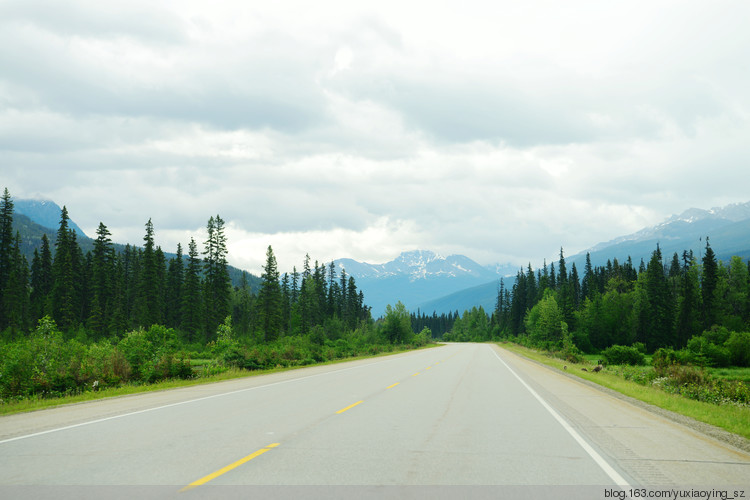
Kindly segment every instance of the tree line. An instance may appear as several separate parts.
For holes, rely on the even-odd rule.
[[[279,276],[273,251],[269,247],[259,290],[251,290],[246,272],[237,286],[232,286],[228,270],[225,222],[219,215],[210,217],[206,227],[206,238],[200,251],[195,239],[191,238],[185,256],[180,243],[173,258],[168,258],[154,240],[155,231],[151,219],[146,224],[142,247],[126,245],[123,251],[116,251],[106,224],[99,223],[92,249],[84,254],[71,227],[67,207],[62,207],[59,227],[53,242],[43,234],[40,248],[35,249],[31,264],[21,252],[21,234],[13,231],[13,201],[6,187],[0,202],[0,330],[7,341],[22,336],[35,328],[40,319],[48,316],[67,337],[79,336],[92,340],[121,338],[128,331],[157,324],[179,332],[181,340],[188,344],[204,344],[216,340],[217,329],[229,315],[236,335],[260,342],[271,341],[285,335],[307,335],[316,326],[327,325],[334,337],[354,328],[362,321],[370,321],[370,310],[352,277],[330,265],[311,264],[307,255],[302,271]]]
[[[465,312],[443,339],[480,341],[513,337],[554,351],[572,347],[588,352],[598,352],[615,345],[638,345],[648,352],[655,352],[658,348],[689,349],[710,364],[728,364],[733,360],[746,363],[750,362],[750,328],[750,264],[735,256],[728,262],[718,261],[707,236],[700,260],[689,250],[665,260],[658,244],[647,263],[642,260],[636,268],[630,257],[623,263],[611,258],[604,266],[592,266],[590,255],[586,255],[582,277],[574,264],[568,269],[562,248],[558,262],[534,271],[531,265],[519,270],[514,285],[508,290],[501,279],[495,308],[490,316],[481,307]],[[712,350],[719,354],[706,354]]]

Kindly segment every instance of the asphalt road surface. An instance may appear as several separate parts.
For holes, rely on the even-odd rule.
[[[0,498],[134,496],[179,498],[248,496],[248,485],[267,485],[251,490],[264,496],[350,497],[354,496],[427,498],[452,497],[622,498],[625,493],[637,499],[646,489],[704,492],[702,498],[720,498],[723,492],[741,492],[750,499],[750,455],[494,346],[481,344],[450,344],[439,347],[386,357],[304,369],[208,385],[94,402],[0,418]]]

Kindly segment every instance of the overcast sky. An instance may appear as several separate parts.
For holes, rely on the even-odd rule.
[[[261,270],[267,246],[272,244],[282,271],[301,266],[306,252],[323,263],[342,256],[379,264],[413,248],[464,254],[483,264],[540,262],[557,256],[561,246],[569,255],[659,221],[691,207],[706,208],[750,200],[750,6],[748,1],[434,1],[162,1],[0,0],[0,188],[7,187],[14,198],[45,198],[67,206],[72,219],[91,237],[101,220],[117,242],[142,244],[146,221],[153,219],[157,243],[172,253],[179,241],[186,248],[191,236],[202,246],[207,218],[218,213],[227,223],[231,264],[257,273]]]

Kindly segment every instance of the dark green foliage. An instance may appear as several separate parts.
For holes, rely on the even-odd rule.
[[[262,282],[256,303],[256,313],[258,317],[257,323],[263,336],[263,341],[272,341],[278,338],[281,332],[282,318],[282,295],[276,259],[270,244],[266,254],[266,263],[263,269]],[[308,290],[311,285],[308,277]],[[304,289],[303,285],[303,295],[305,295]],[[308,295],[312,293],[308,291]]]
[[[214,332],[230,312],[231,283],[228,271],[227,253],[228,253],[224,222],[220,215],[210,218],[207,224],[207,231],[208,237],[205,244],[204,254],[204,270],[205,314],[206,330],[210,333]]]
[[[601,352],[602,357],[606,365],[645,365],[645,355],[635,346],[612,345]]]
[[[188,260],[181,297],[181,328],[185,332],[188,342],[202,340],[203,326],[203,294],[201,293],[200,272],[200,262],[198,255],[197,246],[194,239],[191,238],[189,245]]]
[[[717,316],[716,299],[715,293],[718,285],[718,264],[714,253],[706,237],[706,249],[705,254],[702,260],[703,266],[703,273],[701,283],[701,291],[703,307],[703,324],[704,328],[709,328],[716,323]]]
[[[411,340],[413,333],[409,313],[402,302],[398,301],[396,305],[392,307],[389,303],[386,307],[386,313],[381,324],[380,329],[382,336],[389,342],[395,344],[405,343]]]

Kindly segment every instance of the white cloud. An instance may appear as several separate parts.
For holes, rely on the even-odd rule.
[[[3,181],[15,197],[42,195],[67,206],[74,220],[89,233],[104,221],[117,241],[141,243],[144,223],[152,217],[160,243],[168,252],[200,234],[209,216],[219,213],[230,225],[230,251],[235,264],[258,270],[271,243],[283,269],[301,265],[305,252],[322,261],[345,256],[380,263],[407,249],[426,248],[446,254],[460,252],[486,263],[509,260],[522,264],[556,256],[561,246],[572,252],[656,222],[692,206],[707,207],[748,200],[747,159],[750,155],[749,33],[743,24],[750,8],[744,1],[713,4],[635,1],[617,5],[599,2],[381,2],[365,6],[350,2],[248,4],[224,0],[207,5],[200,1],[98,3],[80,0],[59,9],[54,2],[11,2],[0,5],[0,162]]]

